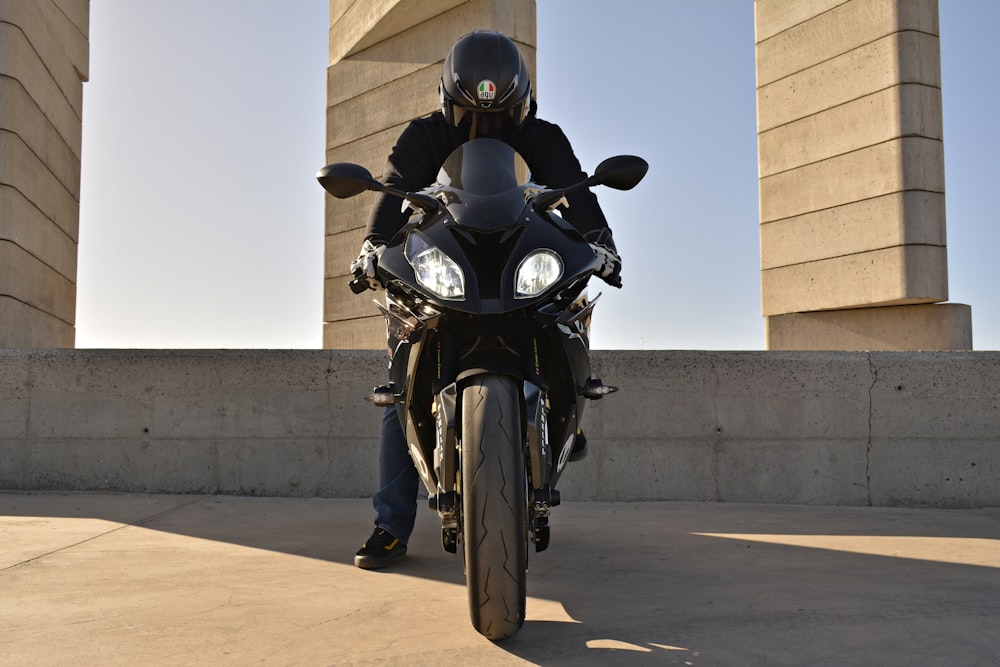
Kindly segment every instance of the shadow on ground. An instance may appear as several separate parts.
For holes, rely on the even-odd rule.
[[[519,635],[495,645],[478,636],[468,624],[461,557],[442,551],[434,513],[422,509],[408,558],[391,571],[363,572],[352,567],[353,553],[370,531],[370,504],[363,500],[237,498],[214,496],[123,496],[88,494],[0,494],[0,527],[9,539],[0,574],[129,526],[342,565],[328,574],[335,580],[350,580],[340,600],[372,616],[355,627],[399,637],[397,641],[359,653],[344,652],[314,664],[374,664],[380,660],[409,657],[413,664],[431,664],[463,648],[463,656],[480,664],[601,665],[685,664],[694,665],[815,665],[994,664],[1000,643],[1000,510],[927,510],[735,505],[688,503],[567,503],[553,511],[553,542],[546,552],[530,555],[528,619]],[[61,542],[18,542],[17,521],[55,517],[107,521],[107,526],[89,524],[78,536],[64,534]],[[393,628],[378,628],[379,618],[388,604],[406,606],[393,611]]]

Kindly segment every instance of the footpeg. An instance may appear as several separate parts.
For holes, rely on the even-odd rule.
[[[536,527],[533,532],[533,541],[535,545],[535,551],[538,552],[544,551],[549,545],[550,539],[550,527],[547,525]]]
[[[531,508],[531,539],[535,546],[536,553],[543,551],[548,547],[550,540],[550,534],[549,517],[551,508],[560,504],[560,493],[547,485],[539,489],[534,489]]]
[[[449,528],[442,528],[442,546],[445,551],[453,554],[457,553],[458,536],[457,529]]]

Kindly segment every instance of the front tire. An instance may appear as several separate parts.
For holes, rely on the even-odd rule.
[[[519,391],[516,383],[509,376],[485,375],[474,378],[462,393],[462,499],[467,587],[472,624],[481,634],[494,641],[510,637],[520,629],[525,619],[527,552],[526,476],[522,446]]]

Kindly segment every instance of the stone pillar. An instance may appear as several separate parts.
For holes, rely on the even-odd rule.
[[[455,39],[476,28],[500,30],[517,42],[534,78],[536,31],[535,0],[330,0],[330,44],[327,96],[327,163],[347,161],[364,165],[378,178],[394,142],[409,120],[435,112],[439,107],[438,86],[443,60]],[[384,322],[372,305],[370,296],[353,294],[348,287],[348,266],[359,250],[374,194],[367,193],[345,201],[326,196],[325,286],[324,291],[324,347],[338,349],[382,349],[385,344]]]
[[[948,299],[938,11],[937,0],[755,0],[762,311],[767,320],[768,349],[940,349],[971,349],[971,310],[963,304],[939,304]]]
[[[89,60],[89,0],[0,0],[0,347],[74,347],[82,123],[82,83],[87,80]]]

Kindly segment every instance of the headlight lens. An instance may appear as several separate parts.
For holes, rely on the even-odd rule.
[[[557,282],[563,274],[563,264],[561,258],[554,251],[546,249],[540,249],[525,257],[518,267],[516,275],[515,298],[529,298],[539,295]]]
[[[458,264],[417,232],[412,232],[406,237],[405,256],[413,268],[417,282],[422,286],[443,299],[450,300],[461,300],[465,299],[464,274]]]

